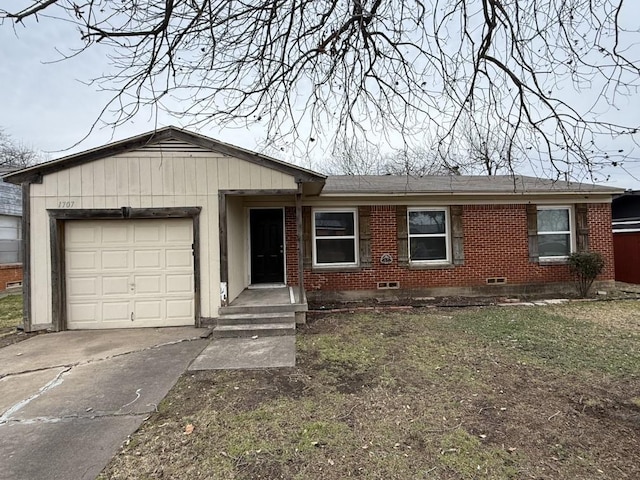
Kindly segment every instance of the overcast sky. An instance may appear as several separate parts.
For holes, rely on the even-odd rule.
[[[15,139],[35,148],[47,152],[52,159],[152,130],[156,126],[176,125],[184,126],[179,119],[173,118],[161,112],[156,116],[148,111],[115,130],[109,127],[99,127],[84,139],[100,112],[111,96],[83,83],[109,70],[104,51],[92,49],[78,57],[60,62],[54,62],[61,57],[54,47],[75,43],[72,30],[63,28],[60,24],[50,25],[45,21],[35,28],[17,27],[15,31],[7,25],[0,26],[0,91],[2,95],[0,105],[0,126]],[[258,149],[264,133],[258,130],[234,129],[221,130],[210,127],[199,130],[199,133],[250,149]],[[640,163],[636,161],[626,161],[624,170],[612,167],[603,173],[612,176],[609,185],[627,188],[640,189]],[[636,95],[625,102],[620,112],[620,117],[640,124],[640,95]],[[286,149],[281,158],[291,161],[287,154]],[[309,162],[299,161],[301,165],[309,167]],[[635,156],[640,158],[640,151],[634,151]]]

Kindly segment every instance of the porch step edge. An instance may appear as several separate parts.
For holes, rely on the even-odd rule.
[[[275,324],[289,322],[295,322],[296,315],[295,312],[276,312],[272,313],[267,313],[255,314],[251,313],[231,314],[225,314],[218,317],[216,324],[219,326],[225,325],[248,324]]]
[[[232,305],[220,307],[218,311],[219,315],[240,314],[258,314],[277,313],[292,312],[307,311],[309,307],[305,304],[279,304],[274,305],[254,305],[234,306]]]
[[[262,336],[274,336],[295,335],[295,322],[289,322],[285,323],[253,324],[220,325],[213,329],[213,336],[218,338],[227,337],[239,337]]]
[[[295,312],[291,311],[292,312],[279,312],[245,313],[226,313],[218,318],[231,318],[235,319],[250,318],[256,318],[260,317],[265,318],[295,317]]]

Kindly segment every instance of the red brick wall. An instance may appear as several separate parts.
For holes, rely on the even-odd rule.
[[[23,279],[23,272],[21,264],[7,264],[5,265],[0,265],[0,291],[4,291],[7,287],[7,283],[12,282],[21,282]]]
[[[615,276],[613,239],[612,228],[611,206],[608,204],[590,204],[588,210],[589,236],[589,250],[600,252],[605,261],[605,269],[599,278],[606,280],[613,280]]]
[[[285,207],[285,225],[286,259],[286,271],[287,283],[290,285],[298,285],[298,262],[297,239],[296,214],[294,207]]]
[[[377,282],[398,281],[401,289],[444,287],[469,287],[486,285],[486,279],[492,277],[507,277],[507,284],[535,284],[570,281],[571,277],[567,265],[557,264],[541,264],[529,262],[526,205],[464,205],[462,215],[464,238],[464,264],[439,268],[404,267],[398,265],[396,206],[371,206],[371,227],[373,268],[338,271],[305,269],[305,287],[308,291],[321,290],[376,290]],[[613,280],[614,276],[610,204],[590,204],[588,212],[590,250],[601,252],[606,262],[606,267],[599,280]],[[287,260],[288,283],[292,285],[297,284],[297,260],[295,210],[289,207],[286,212]],[[392,255],[394,263],[387,265],[380,264],[380,258],[385,252]]]

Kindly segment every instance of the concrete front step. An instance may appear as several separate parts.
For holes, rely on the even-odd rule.
[[[291,322],[260,324],[244,323],[232,325],[218,325],[213,330],[213,336],[218,338],[237,337],[250,337],[257,336],[259,337],[274,336],[295,335],[296,326],[294,321],[289,321]]]
[[[229,314],[225,314],[218,317],[217,322],[218,326],[226,325],[247,324],[271,324],[278,323],[295,322],[295,312],[275,312],[273,313],[267,313],[255,314],[249,313]]]
[[[221,315],[251,314],[280,313],[303,311],[307,310],[307,304],[274,304],[272,305],[248,305],[226,306],[219,308],[219,314]]]

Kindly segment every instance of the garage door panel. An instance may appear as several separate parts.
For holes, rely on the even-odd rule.
[[[94,302],[87,303],[78,303],[69,305],[67,310],[67,314],[78,322],[95,322],[96,318],[100,318],[99,317],[97,309],[97,304]]]
[[[95,228],[101,232],[101,244],[129,244],[129,235],[127,226],[120,225],[121,221],[113,221]]]
[[[98,295],[98,279],[94,277],[80,277],[78,278],[72,278],[67,281],[67,291],[69,296],[77,297],[86,296],[94,296]]]
[[[130,313],[130,304],[129,299],[125,301],[102,301],[102,319],[104,322],[123,321],[130,321],[131,316]]]
[[[159,295],[163,293],[162,275],[145,276],[137,275],[133,277],[134,279],[135,290],[136,294],[157,294]]]
[[[166,277],[166,294],[173,294],[177,293],[181,294],[193,291],[193,276],[190,274],[180,274],[174,275],[168,274]]]
[[[192,234],[191,229],[184,229],[181,225],[173,224],[166,224],[166,238],[167,242],[172,243],[176,242],[185,243],[191,242]]]
[[[94,227],[90,226],[84,227],[77,227],[72,230],[68,231],[65,239],[68,245],[92,245],[96,243],[96,238],[99,233]]]
[[[136,321],[141,320],[157,320],[162,318],[162,308],[163,300],[157,299],[158,300],[135,301],[134,304],[134,317]]]
[[[162,234],[163,224],[138,224],[134,226],[134,238],[135,242],[145,242],[158,243],[162,241]]]
[[[121,269],[128,270],[130,269],[129,252],[127,249],[122,249],[118,250],[112,250],[102,251],[101,256],[101,266],[103,270],[117,270]]]
[[[156,250],[134,250],[134,268],[137,269],[151,268],[152,269],[159,269],[163,267],[161,262],[162,256],[162,251],[158,249]]]
[[[68,253],[66,260],[67,270],[71,272],[78,271],[94,271],[98,266],[98,258],[97,252],[87,251],[73,251]]]
[[[108,276],[102,277],[102,294],[105,296],[111,296],[115,295],[120,296],[129,294],[130,284],[130,280],[129,276]]]
[[[148,220],[68,221],[66,227],[67,328],[113,328],[194,325],[194,300],[192,238],[193,226],[191,220],[184,219]]]
[[[193,303],[185,300],[177,300],[168,298],[166,301],[166,317],[176,319],[183,318],[193,318]]]
[[[179,268],[192,269],[192,261],[193,259],[192,248],[177,250],[179,249],[167,249],[165,253],[166,257],[166,266],[172,268]]]

